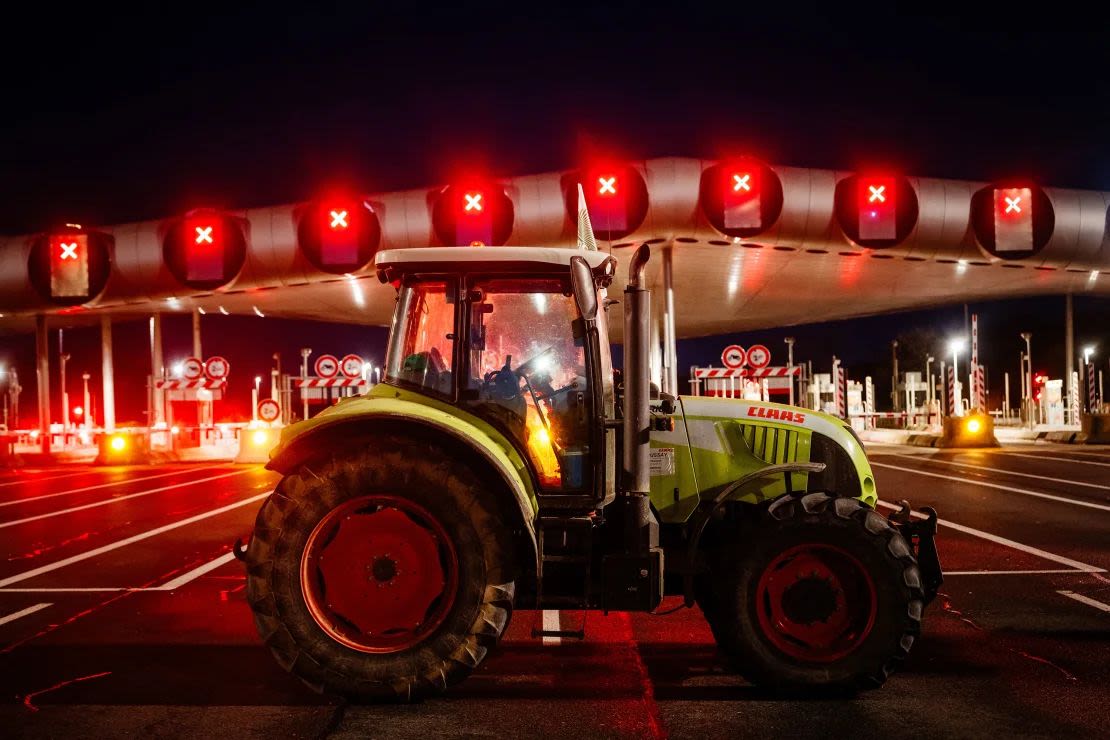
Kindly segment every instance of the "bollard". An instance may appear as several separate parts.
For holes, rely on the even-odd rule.
[[[988,414],[972,413],[964,416],[949,416],[944,418],[942,434],[936,446],[942,448],[957,448],[1000,447],[994,433],[994,419]]]

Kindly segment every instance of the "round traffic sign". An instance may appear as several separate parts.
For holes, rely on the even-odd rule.
[[[315,372],[318,377],[325,378],[333,378],[338,374],[340,366],[340,361],[333,355],[329,354],[325,354],[318,357],[314,365]]]
[[[181,362],[182,370],[182,377],[189,380],[195,380],[200,378],[205,372],[205,367],[203,361],[195,357],[190,357]]]
[[[757,344],[752,346],[748,349],[747,358],[748,363],[752,368],[759,369],[767,367],[771,361],[771,355],[770,351],[766,346]]]
[[[204,364],[204,371],[208,378],[215,380],[226,378],[229,373],[229,362],[224,358],[220,356],[209,357]]]
[[[350,378],[357,378],[361,377],[363,364],[363,359],[359,356],[355,354],[348,354],[341,359],[340,366],[340,370],[345,377]]]
[[[279,418],[281,411],[279,403],[272,399],[263,399],[258,403],[257,410],[258,417],[263,421],[268,422],[274,422]]]
[[[746,361],[747,355],[743,347],[734,344],[726,347],[722,353],[721,360],[724,366],[731,369],[737,369],[743,366]]]

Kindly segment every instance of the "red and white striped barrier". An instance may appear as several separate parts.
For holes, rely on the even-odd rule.
[[[974,406],[980,411],[986,411],[987,405],[985,382],[985,368],[981,365],[976,365],[974,378],[975,382],[975,402]]]
[[[791,368],[785,367],[772,367],[755,369],[749,368],[696,368],[693,375],[699,379],[738,378],[764,378],[800,376],[802,366],[795,366]]]
[[[845,368],[836,363],[836,377],[834,378],[835,388],[835,401],[837,416],[843,418],[847,418],[847,380]]]
[[[292,378],[294,387],[303,388],[358,387],[367,387],[370,385],[369,381],[359,378],[336,377],[326,378],[315,377],[301,378]]]
[[[209,378],[187,379],[174,379],[156,379],[154,382],[154,388],[161,390],[195,390],[202,389],[217,390],[225,388],[227,382],[226,378],[213,379]]]

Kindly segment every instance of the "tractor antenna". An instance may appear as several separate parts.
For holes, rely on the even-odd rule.
[[[578,182],[578,209],[577,232],[577,245],[579,249],[597,251],[597,247],[582,185]]]

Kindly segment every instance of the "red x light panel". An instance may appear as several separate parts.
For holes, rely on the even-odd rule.
[[[748,239],[766,231],[778,220],[782,207],[782,187],[778,177],[768,166],[754,159],[742,158],[711,166],[702,173],[699,200],[703,212],[713,227],[724,235]]]
[[[979,244],[994,256],[1006,259],[1018,259],[1030,256],[1045,246],[1052,235],[1055,218],[1051,202],[1041,188],[1025,184],[1002,183],[990,186],[975,193],[972,198],[972,224]]]
[[[169,223],[163,241],[163,254],[167,267],[177,280],[187,286],[199,289],[214,289],[231,281],[240,271],[245,260],[246,244],[242,226],[239,220],[219,211],[201,208]]]
[[[298,209],[296,216],[298,224],[298,241],[303,254],[317,268],[325,272],[340,274],[354,272],[366,266],[373,258],[380,245],[381,231],[380,222],[375,212],[362,198],[334,196],[324,198]]]
[[[514,221],[514,205],[502,187],[492,182],[471,181],[447,186],[437,194],[432,205],[433,225],[437,239],[444,246],[501,246],[507,242],[512,232]]]
[[[897,239],[897,227],[896,210],[898,194],[896,179],[891,177],[860,177],[857,181],[858,224],[859,238],[864,241]]]
[[[904,241],[915,228],[918,217],[918,203],[915,189],[906,178],[892,175],[864,173],[847,177],[836,184],[835,203],[837,219],[845,235],[858,245],[869,248],[881,248],[894,246]]]
[[[57,305],[79,305],[97,296],[105,287],[110,267],[110,236],[97,232],[90,232],[75,226],[70,226],[59,232],[41,236],[32,245],[29,267],[31,282],[39,293]]]
[[[1029,251],[1033,250],[1033,203],[1031,188],[1003,188],[993,190],[995,203],[994,214],[995,249],[1000,252]]]
[[[66,298],[87,296],[89,292],[88,253],[88,237],[84,234],[71,234],[67,235],[49,237],[50,265],[50,292],[53,297]]]
[[[636,168],[621,164],[601,164],[564,176],[562,183],[566,198],[567,212],[571,223],[577,223],[578,213],[578,183],[582,185],[587,207],[596,239],[607,241],[622,239],[637,230],[645,220],[649,204],[647,187],[643,177]]]

